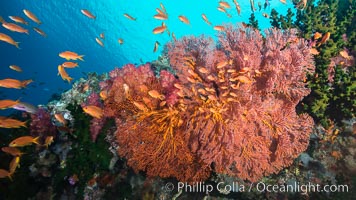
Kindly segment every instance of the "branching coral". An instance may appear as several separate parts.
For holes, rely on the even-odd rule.
[[[308,73],[312,73],[314,69],[309,50],[304,40],[297,38],[294,30],[281,32],[273,29],[267,31],[265,41],[258,31],[250,28],[244,29],[227,26],[225,30],[219,37],[219,42],[216,46],[211,39],[202,37],[186,37],[167,46],[171,67],[175,70],[177,78],[165,70],[161,72],[160,78],[156,78],[148,65],[136,67],[129,65],[117,70],[109,88],[109,97],[105,102],[105,106],[108,110],[107,115],[116,119],[119,154],[127,158],[129,163],[136,171],[145,170],[149,176],[174,177],[182,181],[193,181],[204,180],[209,176],[211,171],[228,174],[252,181],[256,181],[266,175],[277,172],[283,167],[287,166],[307,147],[313,121],[308,115],[296,115],[295,106],[309,92],[303,81]]]

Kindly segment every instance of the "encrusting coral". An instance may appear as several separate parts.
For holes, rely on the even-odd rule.
[[[133,65],[127,65],[120,69],[116,69],[110,74],[111,78],[105,82],[108,97],[104,102],[105,115],[116,119],[119,154],[127,159],[128,165],[137,171],[146,171],[148,176],[175,177],[181,181],[201,181],[207,179],[212,171],[228,174],[252,181],[257,181],[264,176],[274,173],[291,164],[294,158],[306,149],[314,121],[306,114],[297,115],[295,107],[310,91],[305,86],[306,74],[314,72],[314,65],[306,41],[297,37],[294,30],[281,31],[274,29],[266,30],[264,39],[259,31],[251,28],[236,28],[228,25],[220,35],[217,46],[212,39],[201,37],[186,37],[167,45],[167,53],[171,66],[175,71],[175,76],[168,71],[161,71],[159,78],[156,77],[148,64],[137,67]]]

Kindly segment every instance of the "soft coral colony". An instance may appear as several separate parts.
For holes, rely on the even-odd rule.
[[[259,30],[227,26],[220,34],[216,45],[212,39],[204,37],[186,37],[167,45],[166,52],[175,74],[162,70],[157,78],[148,64],[137,67],[129,64],[120,69],[116,69],[109,74],[111,78],[102,84],[102,90],[108,91],[108,96],[104,103],[105,116],[115,118],[117,129],[116,135],[119,146],[119,154],[127,159],[128,164],[136,171],[145,171],[148,176],[174,177],[181,181],[201,181],[207,179],[212,172],[227,174],[251,181],[257,181],[264,176],[272,174],[291,164],[294,159],[307,148],[310,134],[313,126],[313,119],[305,114],[296,114],[295,106],[311,91],[305,87],[306,74],[315,72],[309,46],[304,39],[297,38],[295,30],[282,31],[275,29],[268,29],[263,37]]]

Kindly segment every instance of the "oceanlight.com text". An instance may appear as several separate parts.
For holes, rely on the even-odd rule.
[[[239,192],[250,192],[254,191],[261,192],[270,192],[275,193],[280,192],[293,193],[297,192],[298,193],[326,192],[329,193],[329,192],[333,193],[338,192],[348,192],[349,190],[348,185],[324,185],[308,183],[309,184],[299,184],[299,182],[295,182],[294,184],[283,185],[277,185],[267,184],[263,182],[254,183],[248,184],[244,184],[236,182],[232,182],[227,183],[223,182],[220,182],[216,184],[211,184],[203,182],[197,182],[193,184],[190,184],[186,182],[179,182],[175,185],[170,182],[166,184],[166,191],[173,191],[176,187],[180,191],[191,193],[194,192],[209,193],[215,191],[222,193]]]

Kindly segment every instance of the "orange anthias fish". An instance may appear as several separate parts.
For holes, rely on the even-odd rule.
[[[105,35],[106,34],[102,33],[99,35],[101,39],[105,39]]]
[[[238,13],[239,16],[241,12],[241,10],[240,6],[237,1],[238,0],[233,0],[234,3],[237,11]]]
[[[214,26],[214,30],[220,31],[224,31],[225,29],[225,27],[224,26],[216,25],[218,26]]]
[[[61,113],[56,113],[54,116],[57,121],[58,121],[65,126],[67,123],[66,119],[64,117]]]
[[[60,52],[59,56],[67,60],[75,60],[80,59],[78,60],[84,61],[83,59],[84,55],[78,55],[77,53],[69,51],[66,51],[61,53]]]
[[[165,99],[165,96],[164,95],[159,93],[157,90],[151,90],[147,93],[153,98],[163,100]]]
[[[4,79],[0,80],[0,87],[10,88],[19,89],[24,88],[29,84],[34,81],[30,80],[32,79],[22,81],[14,79],[6,78],[8,79]]]
[[[18,72],[22,72],[22,70],[19,66],[15,65],[10,65],[9,68],[13,70]]]
[[[81,10],[82,14],[83,14],[89,18],[94,19],[97,17],[93,15],[89,10],[83,9]]]
[[[15,22],[23,24],[28,25],[28,22],[23,19],[22,17],[16,16],[9,16],[10,19]]]
[[[184,23],[188,25],[190,25],[190,22],[187,17],[186,17],[182,15],[178,16],[179,20]]]
[[[83,111],[91,116],[99,119],[102,118],[104,113],[103,114],[103,110],[99,107],[95,106],[82,106]]]
[[[0,22],[1,22],[3,27],[11,31],[20,33],[24,33],[29,34],[28,30],[18,25],[13,23],[10,23],[6,22],[0,15]]]
[[[313,37],[314,39],[315,40],[316,40],[322,37],[322,34],[318,32],[316,32]]]
[[[26,16],[33,21],[38,24],[39,24],[43,23],[35,16],[37,15],[34,15],[31,11],[24,9],[23,11]]]
[[[162,20],[167,20],[168,19],[167,15],[158,13],[159,14],[157,14],[153,16],[155,19]]]
[[[102,47],[104,47],[104,45],[102,41],[98,38],[96,37],[95,39],[98,44]]]
[[[33,30],[37,32],[39,34],[44,37],[47,37],[47,34],[42,30],[37,27],[34,27]]]
[[[232,7],[228,4],[228,3],[224,1],[220,1],[219,4],[221,7],[228,8],[228,9]]]
[[[12,174],[17,170],[15,169],[21,165],[19,165],[20,163],[20,158],[21,157],[17,156],[13,158],[9,165],[9,170],[10,174]]]
[[[67,74],[69,73],[67,73],[62,65],[58,65],[58,75],[60,75],[64,81],[65,80],[69,82],[67,83],[69,83],[74,79]]]
[[[102,100],[106,100],[108,97],[108,91],[106,90],[102,90],[99,94]]]
[[[162,23],[162,26],[157,27],[153,29],[153,33],[156,34],[163,33],[167,28],[165,24],[166,23]]]
[[[25,153],[22,153],[19,149],[12,147],[2,147],[2,151],[9,154],[13,156],[21,156]]]
[[[205,14],[203,14],[201,15],[204,21],[209,25],[213,24],[208,20],[208,19]]]
[[[137,19],[133,17],[126,13],[124,13],[124,16],[129,19],[135,21]]]
[[[350,56],[346,50],[343,50],[338,53],[342,56],[342,57],[348,59],[346,60],[351,60],[352,57]]]
[[[5,99],[7,100],[0,100],[0,109],[6,109],[11,108],[19,103],[19,100],[16,100],[16,101]]]
[[[9,177],[10,179],[11,180],[12,180],[10,172],[6,170],[2,169],[0,169],[0,178],[4,178]]]
[[[318,44],[317,46],[319,46],[325,43],[326,43],[326,40],[327,42],[330,38],[330,32],[326,32],[328,33],[325,33],[321,40]]]
[[[35,137],[29,136],[23,136],[18,138],[17,138],[11,142],[10,141],[9,147],[21,147],[31,145],[33,143],[39,145],[40,145],[39,141],[39,137],[33,138]]]
[[[52,136],[47,136],[43,145],[44,147],[45,145],[47,149],[48,147],[48,146],[52,144],[54,141],[54,137]]]
[[[154,45],[153,53],[154,51],[155,53],[158,49],[158,47],[160,44],[157,40]]]
[[[2,118],[4,119],[0,119],[0,128],[15,128],[26,127],[26,121],[20,121],[15,119],[9,118]]]
[[[121,46],[124,42],[125,41],[121,38],[120,39],[119,37],[118,42]]]
[[[3,33],[0,33],[0,40],[8,43],[15,46],[15,47],[19,49],[19,42],[14,41],[11,37]]]
[[[66,68],[73,68],[78,67],[78,63],[72,62],[65,62],[61,65]]]

